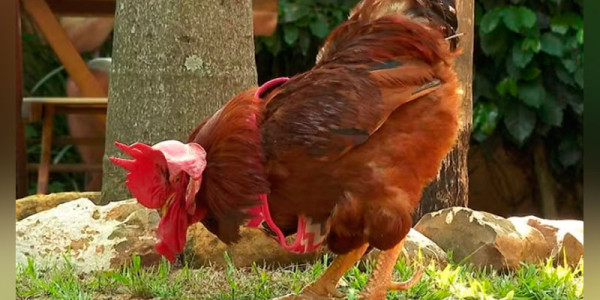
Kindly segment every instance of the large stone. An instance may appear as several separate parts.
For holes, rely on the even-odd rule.
[[[551,220],[543,219],[533,216],[527,216],[525,217],[512,217],[507,219],[516,224],[525,224],[534,228],[541,232],[547,242],[552,247],[551,254],[557,264],[566,261],[569,266],[576,266],[583,257],[584,247],[584,225],[583,221],[575,220]]]
[[[160,262],[160,257],[153,248],[156,241],[156,228],[159,218],[157,211],[144,208],[133,199],[111,203],[105,206],[96,206],[90,199],[82,198],[59,205],[55,207],[30,216],[16,223],[16,252],[17,264],[27,262],[27,257],[32,257],[41,267],[65,264],[64,254],[68,256],[76,272],[88,272],[98,270],[104,270],[117,268],[129,262],[133,254],[141,255],[142,265],[152,265]]]
[[[521,262],[538,263],[551,255],[552,246],[546,242],[543,234],[533,227],[522,224],[517,226],[507,219],[489,213],[476,211],[462,207],[454,207],[427,214],[415,225],[415,229],[430,239],[446,251],[452,251],[454,260],[458,262],[466,260],[478,266],[491,266],[497,269],[514,269],[519,267]]]
[[[406,237],[404,246],[401,253],[408,263],[418,262],[422,257],[422,264],[427,266],[430,262],[434,262],[439,266],[443,268],[448,264],[448,258],[446,252],[431,240],[419,232],[411,228],[411,229]],[[378,249],[374,249],[361,259],[362,261],[375,259],[380,252]]]
[[[55,207],[63,203],[82,198],[89,199],[96,204],[100,196],[100,192],[65,192],[63,193],[55,193],[46,195],[42,194],[38,194],[19,199],[16,202],[16,220],[20,220],[32,215]]]
[[[311,253],[300,255],[289,252],[281,247],[278,242],[270,238],[257,229],[241,228],[241,239],[235,244],[227,245],[220,241],[201,224],[193,224],[188,230],[188,241],[185,252],[186,258],[192,266],[196,267],[208,265],[225,266],[224,252],[226,251],[231,258],[235,266],[240,267],[249,267],[254,263],[274,266],[291,264],[303,262],[312,261],[319,257],[324,253],[324,249]]]

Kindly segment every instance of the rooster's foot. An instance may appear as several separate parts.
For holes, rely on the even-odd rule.
[[[340,292],[335,288],[340,279],[362,256],[365,252],[369,244],[365,244],[348,253],[337,256],[332,263],[327,269],[323,275],[314,282],[307,286],[297,295],[287,295],[273,300],[306,300],[310,299],[321,300],[319,299],[327,300],[337,298],[343,298],[346,296]]]
[[[404,241],[403,239],[402,241],[391,249],[385,251],[381,251],[377,258],[377,264],[365,289],[360,295],[359,299],[364,300],[386,300],[386,295],[388,290],[402,291],[410,288],[419,281],[423,273],[423,269],[421,267],[411,278],[406,281],[397,283],[392,282],[392,273],[398,257],[403,247]]]

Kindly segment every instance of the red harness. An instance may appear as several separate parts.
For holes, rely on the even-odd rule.
[[[248,227],[261,229],[271,237],[277,241],[288,251],[300,254],[312,252],[318,249],[326,237],[327,229],[322,223],[312,223],[312,219],[303,215],[298,215],[298,220],[297,231],[295,240],[292,244],[288,244],[283,233],[280,229],[274,222],[271,217],[268,204],[268,198],[266,194],[262,194],[258,196],[260,204],[246,211],[252,216],[246,225]],[[281,77],[269,81],[262,85],[255,93],[254,98],[259,101],[265,92],[284,83],[290,79],[286,77]]]

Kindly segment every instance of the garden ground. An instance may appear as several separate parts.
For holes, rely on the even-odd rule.
[[[254,265],[250,268],[235,268],[225,252],[225,258],[229,263],[226,269],[209,267],[194,269],[174,266],[164,261],[156,267],[142,268],[139,257],[134,257],[131,264],[117,271],[96,272],[85,276],[75,275],[71,266],[43,268],[31,260],[17,268],[17,299],[240,299],[267,299],[298,291],[305,285],[319,276],[325,269],[331,258],[326,255],[314,264],[272,269]],[[458,263],[450,263],[444,269],[432,263],[426,267],[425,272],[419,283],[407,292],[388,292],[388,299],[500,299],[504,300],[517,299],[583,299],[583,261],[575,268],[556,266],[551,260],[537,265],[525,264],[516,271],[505,273],[473,267]],[[339,288],[350,299],[357,299],[359,292],[364,286],[371,271],[372,262],[367,261],[352,268],[345,276]],[[407,265],[401,257],[397,263],[394,276],[396,280],[408,279],[416,267]]]

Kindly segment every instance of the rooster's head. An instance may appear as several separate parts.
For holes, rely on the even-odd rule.
[[[194,143],[184,144],[178,141],[168,140],[151,146],[141,143],[136,143],[129,146],[116,142],[115,146],[134,159],[126,159],[111,157],[110,161],[128,171],[126,185],[138,202],[148,208],[160,210],[161,218],[157,232],[159,240],[156,246],[157,251],[171,261],[175,261],[175,254],[182,252],[186,241],[186,233],[189,225],[202,219],[206,214],[206,209],[197,205],[195,199],[201,185],[203,172],[206,166],[206,151],[198,144]]]

